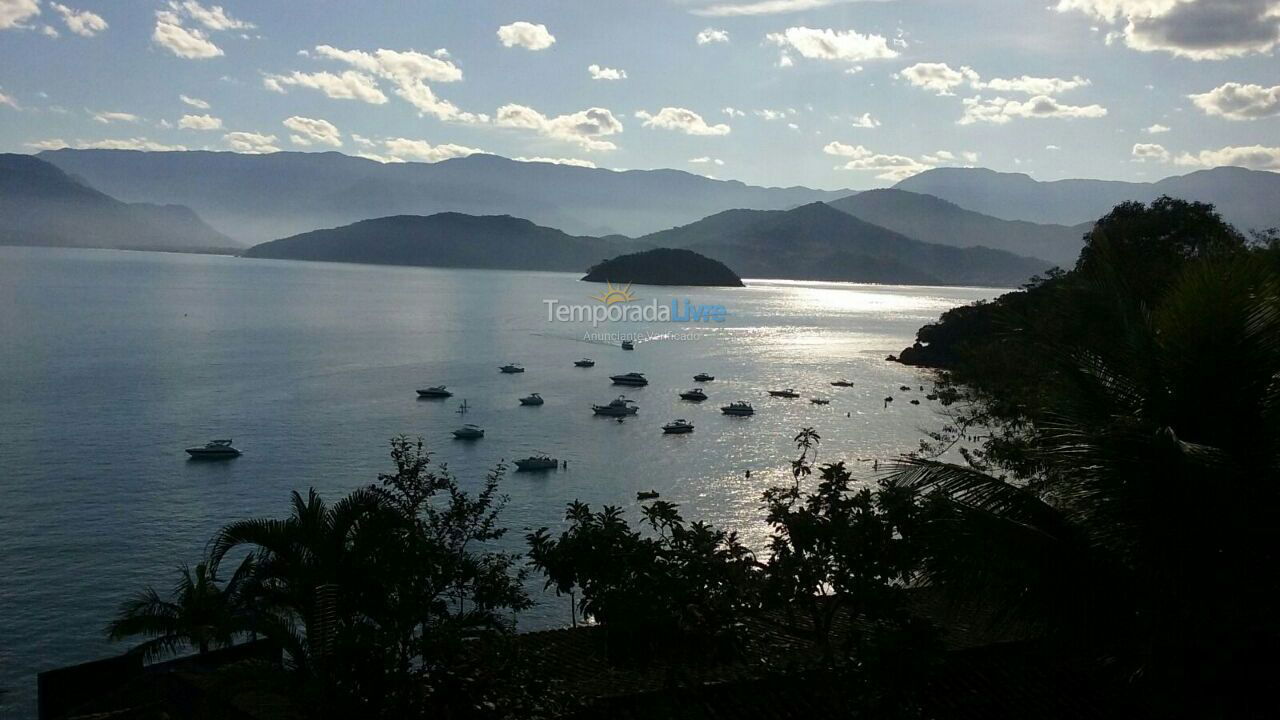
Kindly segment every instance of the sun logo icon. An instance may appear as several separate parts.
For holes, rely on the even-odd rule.
[[[623,302],[630,302],[635,299],[634,295],[630,292],[631,282],[624,287],[614,286],[611,281],[607,281],[607,287],[605,292],[600,295],[591,297],[607,305]]]

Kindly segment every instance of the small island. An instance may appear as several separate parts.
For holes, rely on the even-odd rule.
[[[593,266],[582,280],[590,282],[607,282],[671,286],[714,286],[743,287],[741,277],[723,263],[690,250],[666,248],[658,248],[641,252],[619,256]]]

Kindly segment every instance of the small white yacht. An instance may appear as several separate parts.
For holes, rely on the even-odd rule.
[[[207,459],[219,459],[237,457],[242,453],[232,446],[232,439],[225,440],[211,440],[203,446],[187,448],[186,451],[192,458]]]
[[[737,401],[721,408],[722,412],[727,415],[742,416],[749,416],[755,413],[750,403],[743,401]]]
[[[500,372],[506,374],[513,374],[526,372],[522,366],[515,364],[508,364],[500,367]]]
[[[531,393],[531,394],[520,399],[520,404],[528,406],[538,406],[544,404],[544,402],[539,393]]]
[[[476,439],[483,438],[485,433],[483,429],[473,424],[467,424],[451,432],[458,439]]]
[[[684,419],[678,419],[662,426],[664,434],[682,434],[691,432],[695,429],[693,424]]]
[[[705,373],[699,373],[692,378],[698,382],[705,382],[714,381],[715,377],[709,374]]]
[[[576,367],[587,368],[593,367],[595,364],[594,360],[587,358],[582,358],[582,359],[575,361],[574,364]]]
[[[607,405],[593,405],[593,411],[596,415],[600,415],[618,417],[633,415],[638,412],[638,408],[633,401],[629,400],[623,396],[619,396]]]
[[[794,389],[788,388],[787,389],[777,390],[771,390],[767,391],[770,396],[788,398],[797,398],[801,396]]]
[[[545,454],[541,454],[514,461],[518,471],[531,471],[556,469],[560,463],[557,459],[552,458]]]
[[[649,382],[642,373],[634,372],[610,376],[613,383],[618,385],[639,386],[645,386]]]
[[[453,393],[447,390],[445,386],[434,386],[423,389],[419,389],[416,391],[419,397],[428,398],[446,398],[451,397]]]
[[[706,400],[707,396],[704,391],[699,388],[694,388],[681,393],[679,395],[681,399],[698,402]]]

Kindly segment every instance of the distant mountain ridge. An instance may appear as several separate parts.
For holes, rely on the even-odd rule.
[[[475,215],[512,215],[577,235],[642,234],[694,221],[727,208],[785,209],[817,200],[836,199],[851,192],[790,188],[764,188],[673,170],[617,171],[511,160],[493,155],[475,155],[432,163],[383,163],[333,152],[313,153],[282,152],[260,155],[200,151],[164,152],[67,149],[41,152],[38,156],[124,200],[185,204],[227,234],[253,243],[377,217],[457,212]]]
[[[824,203],[812,203],[786,211],[728,210],[691,224],[640,237],[638,243],[689,249],[724,262],[742,277],[870,282],[874,283],[1014,286],[1049,268],[1050,262],[983,247],[963,248],[923,242],[867,222]]]
[[[1119,203],[1130,200],[1148,202],[1166,194],[1177,198],[1212,203],[1227,221],[1243,231],[1280,226],[1280,173],[1257,171],[1236,167],[1220,167],[1167,178],[1150,183],[1076,179],[1042,182],[1020,173],[1003,173],[981,168],[936,168],[905,179],[894,185],[895,189],[936,196],[969,210],[1003,219],[1072,225],[1097,220]]]
[[[239,248],[234,241],[209,227],[187,206],[124,203],[87,185],[52,165],[34,156],[21,154],[0,154],[0,244],[6,245],[228,252]]]
[[[1083,245],[1083,236],[1092,226],[1092,221],[1073,226],[1005,220],[969,210],[934,196],[897,189],[868,190],[827,204],[861,219],[921,241],[959,247],[981,246],[1045,260],[1065,268],[1073,267]]]

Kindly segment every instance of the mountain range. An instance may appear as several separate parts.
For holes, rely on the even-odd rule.
[[[94,189],[50,164],[30,155],[0,153],[0,244],[46,246],[173,250],[201,252],[225,252],[237,245],[232,240],[207,225],[188,207],[168,204],[126,203]]]
[[[198,151],[166,152],[64,149],[39,153],[39,157],[85,180],[94,187],[124,200],[184,204],[231,237],[250,244],[377,217],[457,212],[475,215],[511,215],[578,235],[638,235],[694,221],[727,208],[785,209],[816,200],[837,199],[850,191],[754,187],[735,181],[716,180],[678,170],[635,170],[622,172],[539,162],[522,162],[491,155],[474,155],[430,163],[383,163],[333,152],[317,153],[280,152],[261,155]]]
[[[1259,230],[1280,226],[1280,173],[1257,171],[1236,167],[1220,167],[1167,178],[1151,183],[1075,179],[1041,182],[1021,173],[1003,173],[981,168],[938,168],[909,177],[897,183],[895,189],[935,196],[969,210],[1003,219],[1072,225],[1096,220],[1122,201],[1149,202],[1163,195],[1214,204],[1223,217],[1242,231]]]

